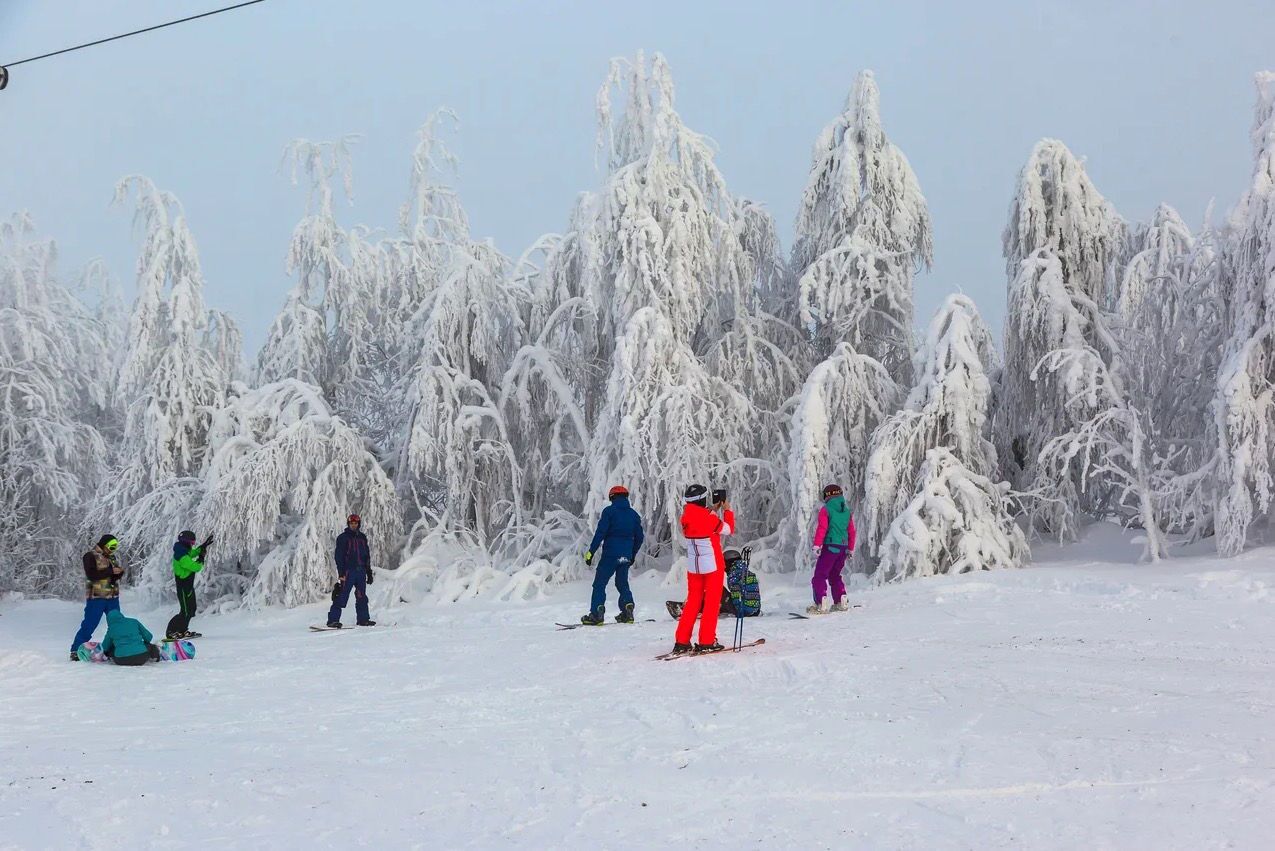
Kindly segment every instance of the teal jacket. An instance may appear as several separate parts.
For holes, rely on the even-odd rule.
[[[148,652],[147,646],[154,637],[139,621],[125,616],[118,610],[112,610],[107,613],[108,629],[101,646],[103,653],[112,657],[126,657],[144,654]]]

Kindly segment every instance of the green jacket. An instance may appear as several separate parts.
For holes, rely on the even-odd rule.
[[[103,653],[112,657],[127,657],[140,655],[148,652],[147,646],[154,637],[139,621],[125,616],[118,610],[112,610],[107,613],[108,628],[101,647]]]
[[[179,542],[174,544],[172,565],[175,576],[180,579],[187,578],[202,570],[204,566],[200,557],[202,548],[198,546],[188,546],[183,543]]]

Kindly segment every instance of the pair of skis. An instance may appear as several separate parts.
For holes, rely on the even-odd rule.
[[[715,655],[722,653],[736,652],[766,644],[766,638],[761,638],[754,641],[746,643],[737,647],[723,647],[719,650],[695,652],[695,650],[663,653],[653,658],[657,661],[669,661],[689,657],[695,657]]]

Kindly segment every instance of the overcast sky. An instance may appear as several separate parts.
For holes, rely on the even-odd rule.
[[[1098,187],[1128,220],[1146,219],[1160,201],[1171,202],[1194,227],[1213,198],[1223,213],[1243,189],[1249,175],[1254,72],[1275,66],[1273,6],[1265,2],[772,2],[428,2],[424,0],[269,0],[257,6],[13,69],[10,87],[0,94],[0,215],[26,208],[60,245],[66,271],[100,255],[131,294],[135,248],[128,211],[108,208],[113,185],[120,176],[140,171],[181,198],[202,252],[209,304],[232,312],[255,351],[290,285],[283,265],[289,236],[306,196],[278,169],[282,148],[292,138],[330,139],[356,132],[354,205],[339,210],[343,222],[392,228],[405,193],[415,129],[439,105],[454,108],[463,122],[450,143],[463,160],[458,182],[474,231],[515,256],[539,234],[564,228],[574,197],[601,181],[593,160],[594,96],[611,56],[660,51],[671,64],[683,120],[719,143],[718,163],[735,193],[763,202],[775,215],[787,244],[817,132],[839,111],[859,68],[876,70],[887,133],[908,155],[930,204],[935,226],[935,269],[917,280],[918,312],[924,322],[946,292],[965,290],[997,328],[1003,315],[1005,282],[999,240],[1017,172],[1037,138],[1058,137],[1084,158]],[[229,0],[0,0],[0,64],[223,5]]]

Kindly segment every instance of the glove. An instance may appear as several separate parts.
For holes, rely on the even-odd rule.
[[[373,570],[370,565],[365,569],[366,579],[366,584],[371,585],[374,581],[374,574]]]
[[[212,535],[209,535],[203,542],[200,546],[200,549],[202,550],[212,545],[214,539]]]
[[[342,584],[339,580],[334,585],[331,595],[331,600],[334,604],[338,600]]]
[[[587,551],[584,555],[583,559],[586,566],[591,566],[593,555],[592,551]]]

